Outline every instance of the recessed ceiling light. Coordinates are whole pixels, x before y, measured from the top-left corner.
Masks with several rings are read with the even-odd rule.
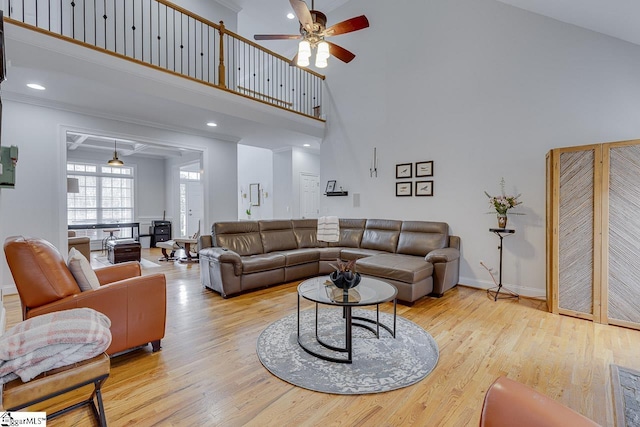
[[[294,19],[295,17],[296,16],[292,13],[290,11],[287,15],[287,18],[290,19]]]
[[[35,83],[30,83],[26,86],[32,89],[39,90],[43,90],[47,89],[43,86]]]
[[[207,126],[212,127],[216,127],[217,125],[217,123],[213,122],[209,122],[208,121]]]
[[[311,145],[307,143],[303,144],[304,147],[310,147]]]

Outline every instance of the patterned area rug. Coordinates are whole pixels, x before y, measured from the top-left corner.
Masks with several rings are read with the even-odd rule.
[[[635,370],[615,365],[611,365],[612,382],[614,391],[614,398],[616,421],[616,426],[621,427],[625,426],[630,427],[636,427],[640,426],[640,372]]]
[[[297,314],[292,314],[273,323],[262,332],[257,343],[257,353],[262,363],[272,374],[294,385],[314,391],[336,394],[364,394],[384,392],[413,385],[426,377],[436,366],[439,354],[437,343],[426,331],[414,323],[401,317],[397,316],[397,331],[395,340],[385,329],[380,328],[380,340],[370,331],[353,326],[353,363],[349,364],[324,361],[305,352],[297,343]],[[344,347],[344,323],[341,309],[332,308],[319,310],[319,334],[326,343]],[[301,341],[313,351],[332,357],[345,357],[345,353],[332,352],[316,342],[314,331],[315,309],[301,311]],[[354,309],[352,315],[375,319],[375,310]],[[393,315],[380,312],[380,322],[393,327]]]

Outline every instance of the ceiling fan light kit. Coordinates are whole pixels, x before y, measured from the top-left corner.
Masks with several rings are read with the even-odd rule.
[[[297,60],[297,66],[304,67],[309,66],[310,62],[311,51],[311,47],[310,42],[306,40],[302,40],[299,44]]]
[[[292,7],[300,24],[300,35],[273,34],[269,35],[254,35],[254,40],[284,40],[301,39],[298,48],[298,53],[291,63],[303,67],[309,66],[312,50],[316,49],[315,67],[324,69],[327,65],[329,56],[333,56],[342,61],[348,63],[355,58],[355,54],[335,44],[326,41],[324,38],[356,31],[369,27],[368,19],[363,15],[343,21],[327,28],[326,24],[327,20],[326,15],[315,9],[313,0],[311,10],[303,0],[289,0]]]

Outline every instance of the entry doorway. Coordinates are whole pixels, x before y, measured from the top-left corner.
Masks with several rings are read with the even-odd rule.
[[[320,196],[319,185],[319,176],[314,174],[304,173],[300,173],[299,181],[300,183],[300,214],[301,218],[318,218],[319,214],[319,200]]]
[[[202,176],[199,162],[194,162],[180,167],[180,236],[192,236],[196,233],[202,231],[199,228],[204,216],[204,204]]]

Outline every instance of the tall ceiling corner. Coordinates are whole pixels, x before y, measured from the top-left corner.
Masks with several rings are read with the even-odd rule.
[[[243,8],[243,0],[213,0],[217,3],[231,10],[236,13],[239,13]]]

